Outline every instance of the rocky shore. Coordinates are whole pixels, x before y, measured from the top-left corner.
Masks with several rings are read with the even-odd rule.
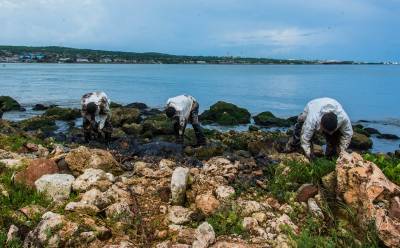
[[[283,132],[262,131],[260,127],[289,127],[296,118],[281,119],[266,111],[254,117],[255,124],[247,132],[204,130],[209,143],[202,147],[194,147],[195,136],[191,129],[187,130],[184,146],[174,144],[173,125],[161,111],[140,103],[124,106],[114,103],[112,107],[113,141],[107,145],[100,142],[83,143],[82,129],[74,124],[80,115],[79,110],[61,108],[54,106],[38,106],[44,111],[43,115],[18,122],[0,120],[0,246],[15,247],[210,247],[400,247],[400,194],[399,153],[381,154],[367,153],[372,146],[371,135],[381,135],[376,131],[357,124],[351,147],[353,151],[335,160],[322,159],[323,137],[316,137],[315,148],[320,158],[310,162],[300,153],[282,153],[291,131]],[[223,125],[250,123],[251,116],[248,111],[229,103],[218,102],[200,116],[202,123],[216,123]],[[66,123],[68,128],[65,132],[59,132],[57,125],[60,121]]]

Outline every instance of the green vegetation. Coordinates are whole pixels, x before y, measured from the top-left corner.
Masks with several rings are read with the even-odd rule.
[[[253,117],[254,120],[257,125],[265,126],[270,127],[268,126],[283,127],[289,127],[294,123],[289,120],[276,117],[271,112],[267,111],[265,112],[263,112]]]
[[[270,167],[269,177],[268,190],[278,199],[282,201],[289,198],[291,193],[295,192],[301,185],[306,183],[319,184],[321,178],[327,174],[335,169],[335,162],[324,158],[319,158],[309,164],[307,163],[302,163],[295,161],[288,161],[284,163],[288,167],[280,165],[275,167]]]
[[[70,120],[74,120],[80,117],[81,115],[80,111],[77,109],[63,108],[57,107],[53,107],[46,110],[46,111],[43,115],[48,117],[52,117],[53,119],[60,120],[68,121]]]
[[[394,183],[398,185],[400,185],[400,159],[395,157],[391,157],[383,154],[365,154],[364,157],[367,160],[372,162],[376,164],[388,178],[390,180]]]
[[[211,108],[200,115],[200,120],[205,123],[216,123],[222,125],[232,125],[245,124],[250,123],[250,114],[247,109],[242,108],[230,103],[220,101],[209,107]]]
[[[20,150],[25,144],[29,143],[40,144],[44,144],[42,140],[24,135],[20,134],[10,135],[11,136],[1,135],[0,133],[0,149],[10,150],[11,151],[15,151],[13,152]]]
[[[38,116],[28,119],[24,120],[19,123],[20,127],[25,131],[33,131],[37,130],[48,131],[53,131],[57,129],[56,124],[53,118],[44,116]]]
[[[227,235],[231,234],[244,235],[246,234],[243,228],[242,223],[242,219],[240,216],[240,210],[237,206],[228,204],[221,208],[215,213],[206,220],[212,226],[214,230],[217,235]]]
[[[15,100],[12,98],[8,96],[0,96],[0,110],[4,111],[19,110],[21,109],[21,105]]]

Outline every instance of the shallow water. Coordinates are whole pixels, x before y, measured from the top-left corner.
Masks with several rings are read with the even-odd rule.
[[[29,108],[36,103],[55,104],[67,107],[79,107],[79,99],[84,93],[99,90],[105,91],[113,101],[125,104],[133,102],[144,102],[153,107],[162,107],[168,97],[184,93],[191,94],[199,100],[201,111],[219,100],[225,100],[247,108],[253,114],[268,110],[281,117],[287,117],[299,114],[308,101],[314,98],[326,96],[335,98],[341,102],[353,121],[362,120],[376,121],[367,125],[377,128],[382,132],[400,135],[400,99],[397,95],[400,91],[400,66],[368,65],[210,65],[103,65],[81,64],[8,64],[0,66],[0,95],[10,95],[28,108],[27,112],[5,113],[4,119],[20,120],[39,113]],[[374,151],[392,151],[399,148],[400,141],[390,141],[374,139]],[[245,125],[237,129],[246,129]]]

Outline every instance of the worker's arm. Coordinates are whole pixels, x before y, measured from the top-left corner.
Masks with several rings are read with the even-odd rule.
[[[340,129],[342,135],[340,139],[340,145],[339,143],[340,153],[345,152],[346,150],[350,144],[353,135],[353,131],[351,123],[352,122],[348,119],[350,118],[345,118],[343,123]]]
[[[302,129],[301,136],[301,145],[305,153],[305,154],[308,158],[312,158],[313,156],[313,152],[311,148],[311,142],[315,132],[316,128],[315,120],[309,116],[308,116],[305,121]]]

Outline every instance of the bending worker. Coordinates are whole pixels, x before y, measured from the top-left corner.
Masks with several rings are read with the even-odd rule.
[[[336,100],[329,98],[319,98],[311,101],[307,104],[302,114],[299,115],[297,123],[294,128],[294,134],[287,145],[287,149],[290,151],[295,149],[301,146],[305,154],[309,159],[313,159],[314,157],[312,142],[313,137],[316,132],[319,131],[324,135],[327,142],[327,146],[325,155],[329,157],[339,155],[348,148],[352,138],[353,132],[351,122],[347,114],[342,107]]]
[[[170,118],[174,120],[174,129],[177,143],[182,144],[185,130],[186,126],[188,122],[192,125],[196,136],[197,141],[197,145],[206,145],[206,140],[198,120],[199,105],[195,98],[191,96],[187,95],[181,95],[168,99],[166,109],[166,115]]]
[[[83,126],[85,141],[88,142],[92,139],[101,138],[104,136],[106,142],[110,142],[112,131],[112,126],[110,121],[111,115],[109,106],[110,102],[107,96],[104,92],[94,92],[92,93],[88,93],[82,96],[81,103],[82,108],[81,111],[83,119]]]

